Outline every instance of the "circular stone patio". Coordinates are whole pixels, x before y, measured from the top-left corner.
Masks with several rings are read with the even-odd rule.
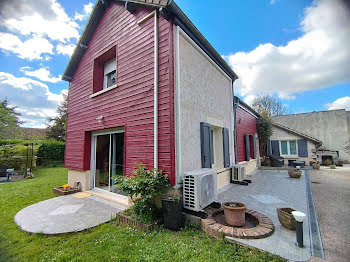
[[[85,198],[82,192],[77,194],[58,197],[47,200],[34,204],[23,209],[16,214],[14,219],[17,225],[23,230],[30,233],[57,234],[72,232],[76,232],[91,228],[109,221],[116,216],[116,214],[124,210],[125,207],[88,194]]]

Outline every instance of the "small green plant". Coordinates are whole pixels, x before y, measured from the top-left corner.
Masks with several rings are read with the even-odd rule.
[[[133,213],[141,218],[141,220],[146,220],[148,221],[157,219],[158,211],[154,202],[156,196],[160,195],[170,186],[168,177],[165,173],[164,175],[162,170],[148,170],[144,164],[138,163],[134,171],[133,175],[126,177],[117,177],[115,181],[118,188],[120,189],[131,197],[134,203],[133,208],[128,211]]]

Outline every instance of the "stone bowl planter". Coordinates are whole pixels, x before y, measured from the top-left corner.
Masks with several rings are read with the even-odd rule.
[[[78,189],[72,188],[68,190],[64,190],[63,187],[57,187],[59,188],[54,188],[53,191],[53,193],[60,196],[65,195],[76,193],[80,192],[82,190]]]
[[[300,178],[302,171],[297,169],[290,169],[289,168],[288,173],[290,177],[291,178]]]
[[[313,169],[315,169],[319,170],[320,168],[320,163],[313,163],[312,165]]]
[[[296,211],[294,209],[290,208],[277,208],[277,210],[278,218],[281,224],[286,228],[290,230],[296,230],[296,222],[292,214],[292,211]]]
[[[237,202],[227,202],[222,204],[223,210],[224,208],[224,213],[226,221],[229,225],[236,226],[243,226],[245,223],[245,214],[246,208],[245,204]]]

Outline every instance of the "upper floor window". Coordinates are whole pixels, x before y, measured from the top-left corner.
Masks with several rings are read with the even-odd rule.
[[[103,89],[105,89],[115,85],[116,83],[116,60],[115,58],[105,63],[104,68],[104,84]]]
[[[94,59],[93,72],[93,93],[90,97],[94,97],[116,87],[117,87],[117,72],[116,45],[98,57]]]

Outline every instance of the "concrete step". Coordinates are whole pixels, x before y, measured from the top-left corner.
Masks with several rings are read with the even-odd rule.
[[[131,198],[130,197],[114,193],[108,192],[103,192],[96,190],[90,190],[84,192],[89,193],[96,197],[98,197],[111,202],[121,205],[127,208],[131,206],[132,204]]]

